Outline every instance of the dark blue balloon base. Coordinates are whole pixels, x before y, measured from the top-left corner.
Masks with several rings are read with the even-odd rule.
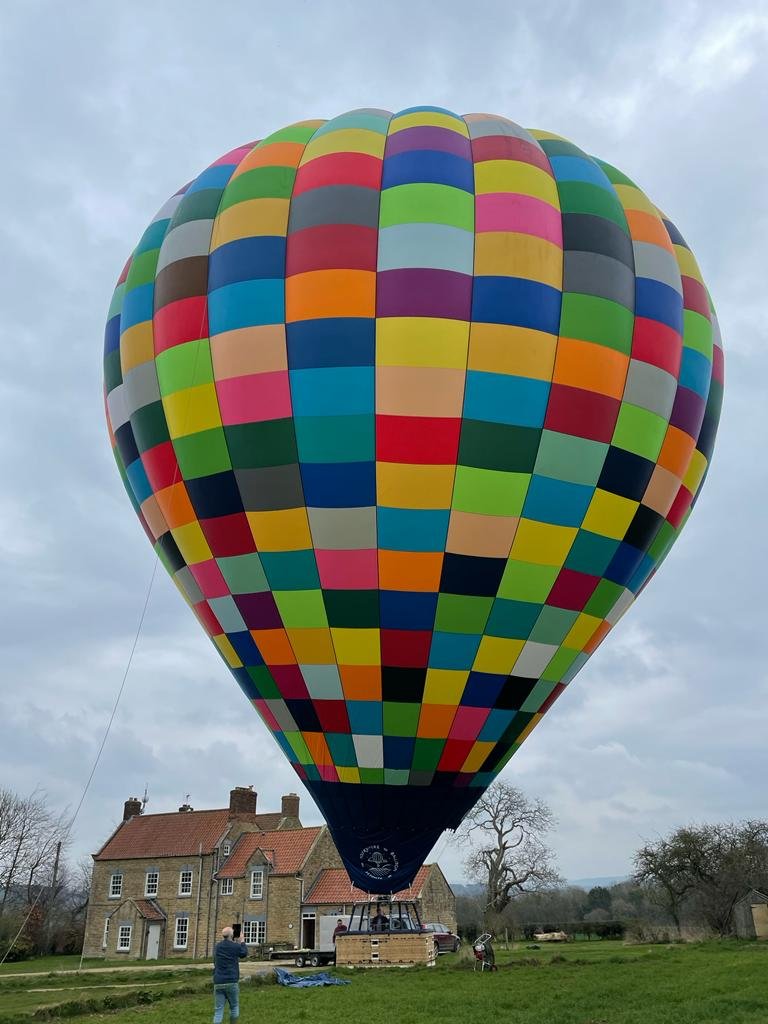
[[[481,793],[480,789],[467,787],[415,787],[304,781],[307,787],[324,816],[351,880],[358,887],[369,894],[390,895],[408,887],[444,830],[456,828]]]

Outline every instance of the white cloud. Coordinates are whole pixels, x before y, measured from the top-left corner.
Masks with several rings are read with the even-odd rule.
[[[679,86],[694,92],[715,91],[728,87],[742,79],[753,67],[759,59],[768,37],[768,15],[759,12],[736,15],[730,9],[710,24],[699,25],[697,17],[688,19],[693,32],[687,36],[689,42],[685,48],[677,47],[675,57],[668,53],[661,65],[663,73]]]

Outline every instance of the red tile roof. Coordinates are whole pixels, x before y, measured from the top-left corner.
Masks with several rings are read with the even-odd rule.
[[[112,836],[95,856],[96,860],[120,860],[153,857],[186,856],[198,855],[201,848],[203,854],[211,853],[226,829],[229,815],[228,808],[217,810],[182,812],[134,816],[121,824]]]
[[[140,915],[147,920],[152,921],[164,921],[166,918],[158,906],[152,900],[142,899],[136,899],[134,903]]]
[[[272,831],[278,829],[283,818],[282,812],[270,812],[255,815],[255,821],[259,828],[264,831]]]
[[[274,874],[283,875],[295,874],[301,867],[317,837],[321,833],[322,827],[309,827],[299,829],[243,834],[237,842],[230,856],[218,873],[218,878],[231,878],[242,877],[245,873],[246,867],[256,850],[262,850],[272,867]]]
[[[95,860],[118,860],[178,856],[191,856],[199,854],[201,845],[203,854],[212,853],[226,829],[229,819],[229,810],[225,808],[205,811],[174,812],[159,814],[137,815],[122,823],[95,856]],[[280,811],[254,815],[251,820],[263,831],[273,831],[283,819]]]
[[[324,869],[315,884],[304,899],[304,904],[339,904],[369,900],[370,896],[353,885],[345,869]],[[395,894],[393,898],[403,900],[414,900],[420,897],[432,865],[423,865],[419,870],[411,886]]]

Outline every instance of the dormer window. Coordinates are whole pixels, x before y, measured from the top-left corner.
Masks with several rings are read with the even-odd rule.
[[[226,859],[230,856],[231,850],[231,841],[226,841],[222,844],[221,851],[222,858]]]

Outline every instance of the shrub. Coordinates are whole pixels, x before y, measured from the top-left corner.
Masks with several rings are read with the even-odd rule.
[[[638,919],[628,924],[625,935],[625,941],[629,944],[666,944],[676,941],[668,925],[645,921]]]

